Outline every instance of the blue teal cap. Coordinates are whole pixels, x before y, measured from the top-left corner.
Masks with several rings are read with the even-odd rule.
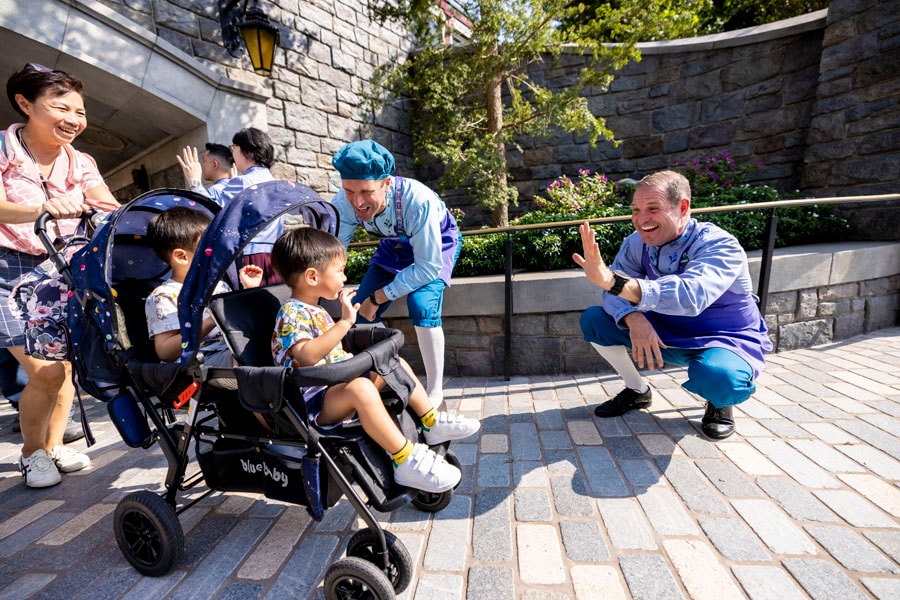
[[[333,156],[332,163],[344,180],[378,180],[386,178],[394,172],[395,162],[393,155],[385,148],[373,140],[363,140],[346,144]]]

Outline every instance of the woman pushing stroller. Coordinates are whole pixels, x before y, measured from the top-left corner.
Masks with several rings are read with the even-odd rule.
[[[272,266],[291,290],[291,297],[279,311],[273,336],[272,351],[277,365],[299,367],[339,362],[352,357],[341,348],[341,341],[355,322],[360,305],[351,303],[351,291],[343,288],[345,281],[346,252],[338,237],[317,229],[302,227],[287,231],[274,244],[271,257]],[[404,486],[432,493],[444,492],[456,486],[461,478],[459,469],[431,450],[428,446],[465,438],[478,431],[480,424],[477,420],[436,411],[418,379],[409,400],[409,407],[419,417],[427,444],[414,443],[407,439],[388,414],[379,392],[386,382],[377,374],[371,373],[347,382],[327,387],[317,386],[304,389],[304,397],[309,415],[319,427],[330,428],[357,415],[364,430],[392,458],[395,481]],[[325,309],[317,304],[320,298],[340,300],[342,312],[340,320],[335,323]],[[403,362],[404,367],[411,373],[409,365]]]

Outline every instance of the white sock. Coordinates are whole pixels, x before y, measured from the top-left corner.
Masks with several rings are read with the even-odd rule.
[[[630,389],[643,393],[647,391],[649,387],[644,381],[625,346],[602,346],[592,342],[590,343],[598,353],[604,358],[623,380],[625,385]]]
[[[426,391],[429,398],[432,402],[433,406],[438,407],[442,404],[443,400],[442,382],[443,378],[445,341],[443,329],[440,327],[430,328],[415,326],[419,348],[423,361],[426,373]]]

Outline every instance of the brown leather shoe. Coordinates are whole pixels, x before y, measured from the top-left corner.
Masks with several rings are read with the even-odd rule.
[[[724,439],[730,436],[734,433],[735,429],[732,406],[727,406],[720,408],[715,407],[707,401],[706,410],[701,422],[701,428],[704,434],[713,439]]]
[[[643,393],[627,388],[622,391],[613,398],[597,406],[594,411],[596,416],[602,418],[607,418],[620,416],[632,410],[636,409],[649,408],[652,402],[652,393],[648,386],[648,391]]]

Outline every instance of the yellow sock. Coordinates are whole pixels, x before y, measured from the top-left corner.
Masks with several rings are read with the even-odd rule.
[[[420,417],[420,420],[422,424],[426,429],[430,429],[435,423],[437,414],[436,410],[433,408]]]
[[[404,446],[400,450],[395,453],[391,455],[393,463],[394,468],[398,467],[401,464],[406,460],[411,453],[414,446],[408,439]]]

